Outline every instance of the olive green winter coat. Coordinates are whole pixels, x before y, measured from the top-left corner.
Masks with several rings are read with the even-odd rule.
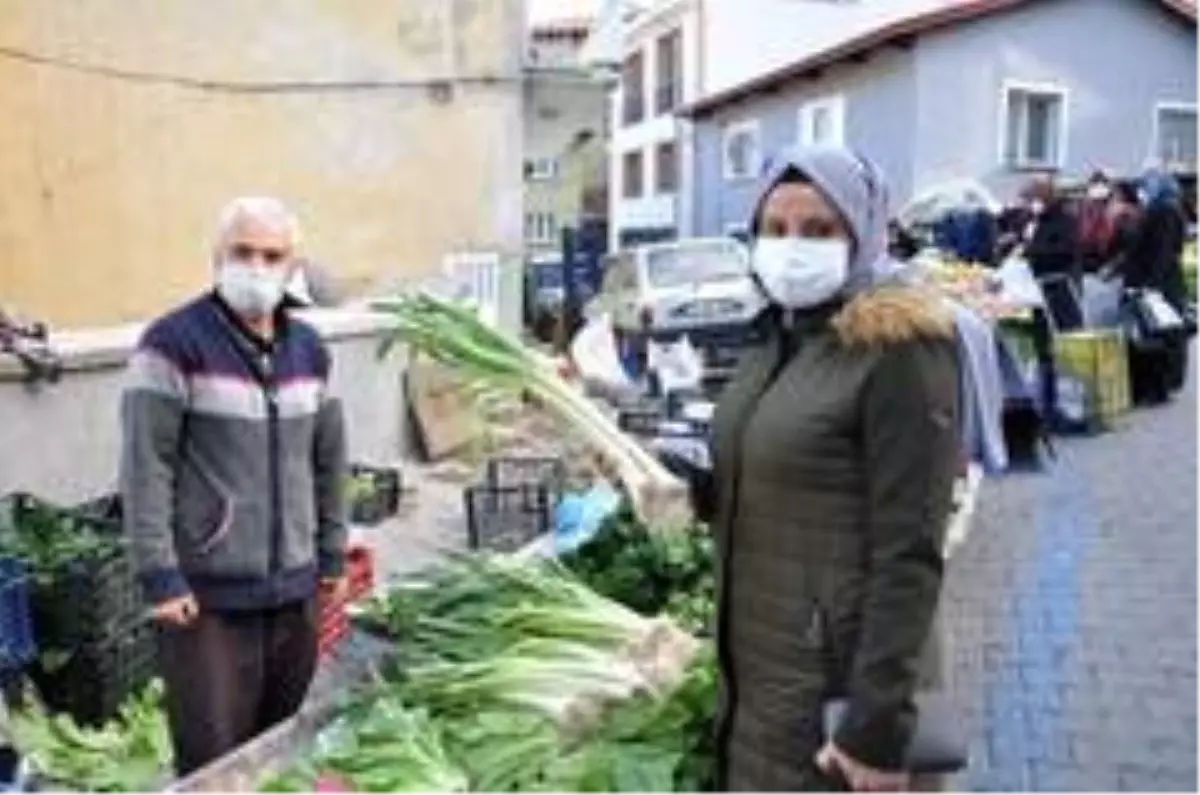
[[[717,638],[722,677],[718,736],[722,785],[731,790],[778,791],[831,788],[812,763],[823,740],[820,711],[826,698],[848,696],[851,708],[836,741],[851,756],[879,768],[897,769],[912,728],[914,694],[942,580],[941,539],[949,512],[958,457],[958,366],[953,322],[940,298],[906,286],[866,290],[840,306],[792,314],[774,311],[764,345],[748,353],[720,401],[714,420],[712,519],[719,559]]]

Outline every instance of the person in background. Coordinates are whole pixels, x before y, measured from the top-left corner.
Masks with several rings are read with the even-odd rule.
[[[1134,182],[1122,180],[1115,183],[1112,198],[1108,207],[1112,230],[1112,239],[1109,248],[1109,257],[1098,274],[1105,279],[1109,279],[1119,276],[1125,261],[1137,238],[1141,217],[1137,186]]]
[[[1181,201],[1180,185],[1170,174],[1151,168],[1139,182],[1139,194],[1143,207],[1142,218],[1119,272],[1127,289],[1149,288],[1159,291],[1181,315],[1186,309],[1188,299],[1182,264],[1182,254],[1187,235],[1187,223]],[[1176,392],[1184,385],[1187,361],[1187,339],[1181,338],[1169,340],[1166,361],[1169,371],[1167,389]]]
[[[762,318],[765,340],[745,354],[719,402],[713,421],[712,470],[695,488],[698,516],[711,521],[718,548],[718,614],[716,632],[721,684],[717,733],[720,788],[738,791],[830,790],[844,783],[859,791],[895,791],[910,786],[903,759],[915,726],[914,694],[931,669],[928,650],[943,574],[942,544],[961,448],[959,425],[959,363],[953,314],[940,297],[915,287],[881,284],[895,264],[887,255],[888,201],[885,181],[875,165],[845,149],[800,149],[777,159],[768,172],[751,219],[752,273],[772,305]],[[847,699],[846,715],[827,738],[822,718],[823,704],[831,698]]]
[[[1024,255],[1035,277],[1041,285],[1051,317],[1058,331],[1071,331],[1083,325],[1078,296],[1080,278],[1077,255],[1077,224],[1057,190],[1052,177],[1044,176],[1036,179],[1028,185],[1023,194],[1030,213],[1029,223],[1024,232]]]
[[[281,310],[285,285],[292,274],[298,227],[295,217],[275,198],[241,198],[230,203],[222,214],[213,255],[214,289],[151,324],[132,357],[122,404],[121,488],[125,517],[144,591],[159,625],[159,659],[178,775],[187,775],[297,712],[307,691],[317,664],[318,586],[337,596],[342,592],[346,524],[342,490],[347,468],[341,404],[327,393],[330,357],[316,331]]]
[[[1077,245],[1077,225],[1050,176],[1040,176],[1030,183],[1022,193],[1028,212],[1028,223],[1022,234],[1023,244],[1021,250],[1042,290],[1046,306],[1033,312],[1033,343],[1038,362],[1042,417],[1048,429],[1060,433],[1072,433],[1080,430],[1079,421],[1070,419],[1063,414],[1059,401],[1057,364],[1054,349],[1054,335],[1059,332],[1076,330],[1083,325],[1081,297],[1082,281],[1078,266]]]
[[[1107,175],[1102,171],[1095,171],[1089,179],[1079,208],[1078,219],[1079,264],[1083,274],[1096,274],[1112,259],[1115,239],[1115,219],[1112,211],[1113,199],[1113,187]]]

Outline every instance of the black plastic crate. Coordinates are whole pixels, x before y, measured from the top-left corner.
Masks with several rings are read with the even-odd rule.
[[[141,594],[129,545],[123,536],[120,521],[99,518],[74,509],[59,508],[26,494],[14,494],[5,499],[10,527],[4,542],[12,545],[20,535],[60,531],[72,537],[93,539],[62,559],[49,563],[32,558],[28,547],[18,545],[7,549],[24,558],[30,574],[30,599],[34,633],[41,648],[70,649],[108,636],[114,628],[130,621],[142,608]]]
[[[566,487],[567,473],[566,463],[560,458],[552,457],[501,457],[489,459],[486,469],[486,484],[493,487],[507,487],[527,485],[545,485],[551,499],[559,500]]]
[[[359,525],[374,526],[393,516],[398,512],[402,489],[402,477],[399,469],[356,464],[350,466],[350,476],[353,480],[368,485],[363,494],[355,494],[352,485],[350,496],[350,514],[352,522]]]
[[[466,488],[464,492],[469,549],[499,552],[513,552],[552,530],[554,502],[547,487],[541,484],[528,484],[508,486],[494,486],[487,483]]]
[[[42,699],[51,711],[68,713],[80,725],[99,726],[116,716],[122,703],[130,696],[141,691],[157,673],[157,628],[148,618],[122,628],[110,636],[95,642],[86,643],[67,653],[65,659],[53,659],[55,655],[44,655],[41,661],[31,668],[30,675]]]
[[[623,409],[618,413],[617,422],[618,428],[623,432],[634,436],[651,437],[658,436],[660,427],[667,418],[665,412],[660,409]]]
[[[0,670],[8,672],[19,671],[35,659],[37,653],[30,602],[29,582],[27,568],[21,561],[11,558],[0,558]]]

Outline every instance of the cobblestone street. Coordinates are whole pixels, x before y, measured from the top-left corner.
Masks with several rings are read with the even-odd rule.
[[[1187,391],[1168,407],[1137,411],[1122,431],[1092,438],[1057,441],[1058,462],[1042,475],[1017,475],[986,481],[972,534],[950,565],[945,605],[952,687],[971,739],[972,765],[956,786],[973,790],[1097,790],[1194,791],[1197,785],[1196,642],[1196,389],[1194,375]]]

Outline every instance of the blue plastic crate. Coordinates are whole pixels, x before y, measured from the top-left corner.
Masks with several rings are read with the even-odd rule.
[[[28,572],[24,564],[13,558],[0,558],[0,670],[10,671],[22,669],[36,658],[37,650],[34,638],[30,599]]]

